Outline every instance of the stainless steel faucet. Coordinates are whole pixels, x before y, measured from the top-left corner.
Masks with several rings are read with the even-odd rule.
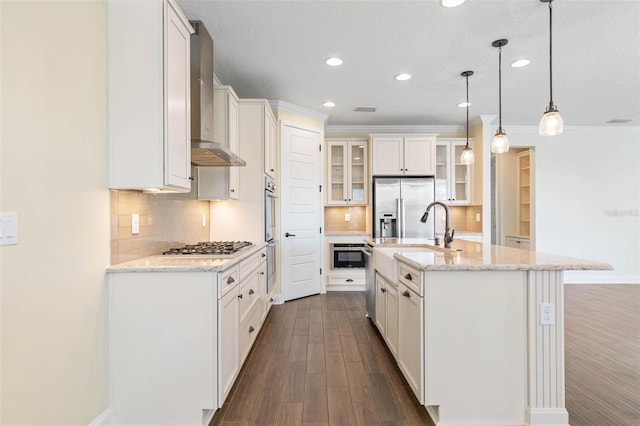
[[[454,238],[455,230],[450,230],[450,225],[449,210],[447,205],[439,201],[434,201],[428,205],[423,215],[420,220],[422,223],[426,223],[428,217],[429,211],[433,206],[438,205],[442,206],[445,211],[445,224],[444,247],[447,248],[451,248],[451,243]]]

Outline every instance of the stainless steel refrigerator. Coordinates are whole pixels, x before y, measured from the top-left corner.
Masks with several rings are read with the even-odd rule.
[[[399,238],[421,238],[434,239],[434,215],[429,216],[427,223],[421,223],[420,220],[427,206],[434,201],[435,193],[435,182],[433,177],[374,177],[373,184],[373,238],[380,238],[394,237]]]

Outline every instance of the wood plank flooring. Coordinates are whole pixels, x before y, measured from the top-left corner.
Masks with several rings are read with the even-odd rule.
[[[364,293],[334,292],[293,301],[273,307],[224,407],[216,413],[210,425],[433,425],[424,408],[419,405],[376,330],[364,316]],[[640,426],[640,285],[566,285],[565,290],[566,322],[565,326],[566,400],[572,426]]]
[[[248,358],[223,408],[216,413],[210,425],[264,425],[433,425],[425,409],[419,405],[377,332],[365,315],[364,293],[334,292],[273,306]]]

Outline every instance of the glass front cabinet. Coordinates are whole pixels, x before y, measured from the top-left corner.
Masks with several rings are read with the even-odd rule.
[[[472,184],[472,166],[463,164],[460,161],[462,152],[466,145],[466,139],[452,139],[442,140],[438,139],[436,146],[436,174],[435,199],[443,202],[449,205],[471,205],[472,201],[472,196],[471,192]],[[470,144],[473,148],[473,140],[470,138]]]
[[[362,206],[368,203],[367,139],[327,139],[327,176],[326,205],[343,205]]]

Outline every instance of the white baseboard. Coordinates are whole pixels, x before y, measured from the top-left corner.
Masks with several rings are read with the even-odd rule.
[[[275,305],[279,305],[285,303],[281,294],[274,294],[272,298],[273,298],[273,304]]]
[[[525,412],[525,424],[532,426],[540,425],[557,426],[569,426],[569,416],[566,408],[527,408]]]
[[[113,412],[111,407],[109,407],[104,411],[89,424],[88,426],[109,426],[113,424],[112,422]]]
[[[640,284],[640,276],[636,275],[605,275],[589,273],[584,273],[576,271],[568,271],[564,273],[564,280],[565,284]]]

